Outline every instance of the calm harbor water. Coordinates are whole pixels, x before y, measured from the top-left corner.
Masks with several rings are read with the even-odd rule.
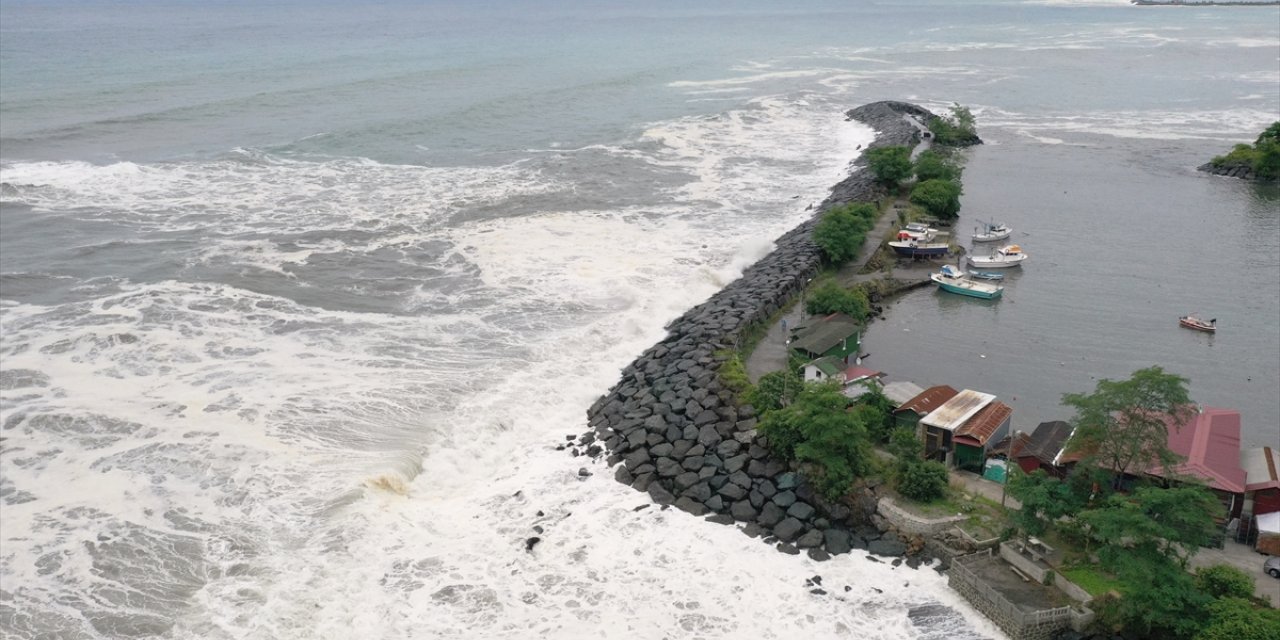
[[[1194,173],[1194,165],[1258,133],[1280,113],[1280,13],[1275,9],[1138,9],[1120,1],[921,0],[888,4],[825,1],[782,7],[770,2],[407,2],[0,0],[0,636],[19,638],[577,638],[700,637],[999,638],[1002,634],[946,586],[944,577],[847,555],[819,565],[674,511],[634,510],[648,499],[613,481],[609,470],[555,450],[632,358],[661,337],[663,325],[734,278],[821,200],[875,133],[842,117],[847,108],[882,98],[974,107],[986,145],[969,153],[962,227],[993,216],[1012,225],[1032,258],[995,306],[919,291],[897,302],[866,336],[872,364],[899,378],[975,387],[1011,400],[1019,427],[1062,416],[1056,398],[1153,363],[1190,377],[1198,401],[1241,408],[1252,443],[1276,442],[1279,272],[1276,192]],[[1173,319],[1190,310],[1220,319],[1215,337],[1178,330]],[[804,585],[820,573],[828,596]]]

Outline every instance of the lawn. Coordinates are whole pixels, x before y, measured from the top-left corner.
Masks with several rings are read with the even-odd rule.
[[[1106,572],[1096,565],[1076,565],[1069,567],[1059,567],[1059,572],[1069,580],[1082,588],[1095,597],[1099,597],[1111,591],[1121,591],[1122,584],[1118,579]]]

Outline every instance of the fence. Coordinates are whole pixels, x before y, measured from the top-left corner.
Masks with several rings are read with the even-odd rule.
[[[1070,618],[1071,608],[1065,607],[1029,612],[1024,611],[1009,601],[1002,595],[979,578],[966,564],[985,559],[992,560],[992,550],[989,548],[976,553],[954,559],[950,569],[951,575],[963,583],[983,598],[1005,618],[1020,627],[1049,625]]]

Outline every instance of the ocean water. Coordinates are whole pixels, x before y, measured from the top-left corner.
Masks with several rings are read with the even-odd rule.
[[[1276,8],[1161,10],[1108,2],[709,3],[325,2],[0,2],[0,631],[15,638],[636,638],[640,637],[999,638],[1003,635],[950,590],[937,572],[894,567],[855,553],[822,563],[781,554],[733,529],[649,506],[602,465],[555,449],[584,428],[585,410],[635,355],[663,336],[662,325],[728,283],[826,195],[875,132],[843,118],[843,110],[877,99],[908,99],[941,111],[954,100],[974,107],[987,145],[971,153],[963,216],[1007,218],[1034,259],[999,307],[953,310],[940,298],[903,299],[868,334],[872,364],[907,380],[977,376],[988,391],[1026,398],[1015,415],[1051,414],[1058,394],[1090,387],[1085,375],[1117,376],[1156,360],[1243,409],[1256,441],[1274,434],[1279,340],[1276,193],[1195,175],[1193,165],[1255,135],[1280,112],[1280,28]],[[1213,341],[1160,331],[1188,297],[1231,310]],[[995,340],[987,355],[1026,353],[1049,338],[1039,366],[990,367],[936,356],[949,345]],[[1178,282],[1177,297],[1150,296],[1151,318],[1116,312],[1117,302]],[[1066,349],[1107,362],[1046,368]],[[1200,369],[1250,378],[1205,383]],[[825,595],[804,584],[821,574]]]

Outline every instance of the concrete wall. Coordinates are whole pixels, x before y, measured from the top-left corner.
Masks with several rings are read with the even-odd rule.
[[[1013,566],[1041,584],[1046,584],[1046,578],[1051,570],[1046,564],[1028,558],[1019,552],[1011,541],[1007,541],[999,545],[999,556]]]
[[[927,519],[910,513],[898,506],[892,498],[881,498],[877,505],[877,512],[901,532],[922,535],[932,535],[946,530],[952,527],[957,523],[965,520],[966,516],[952,516],[934,519]]]

